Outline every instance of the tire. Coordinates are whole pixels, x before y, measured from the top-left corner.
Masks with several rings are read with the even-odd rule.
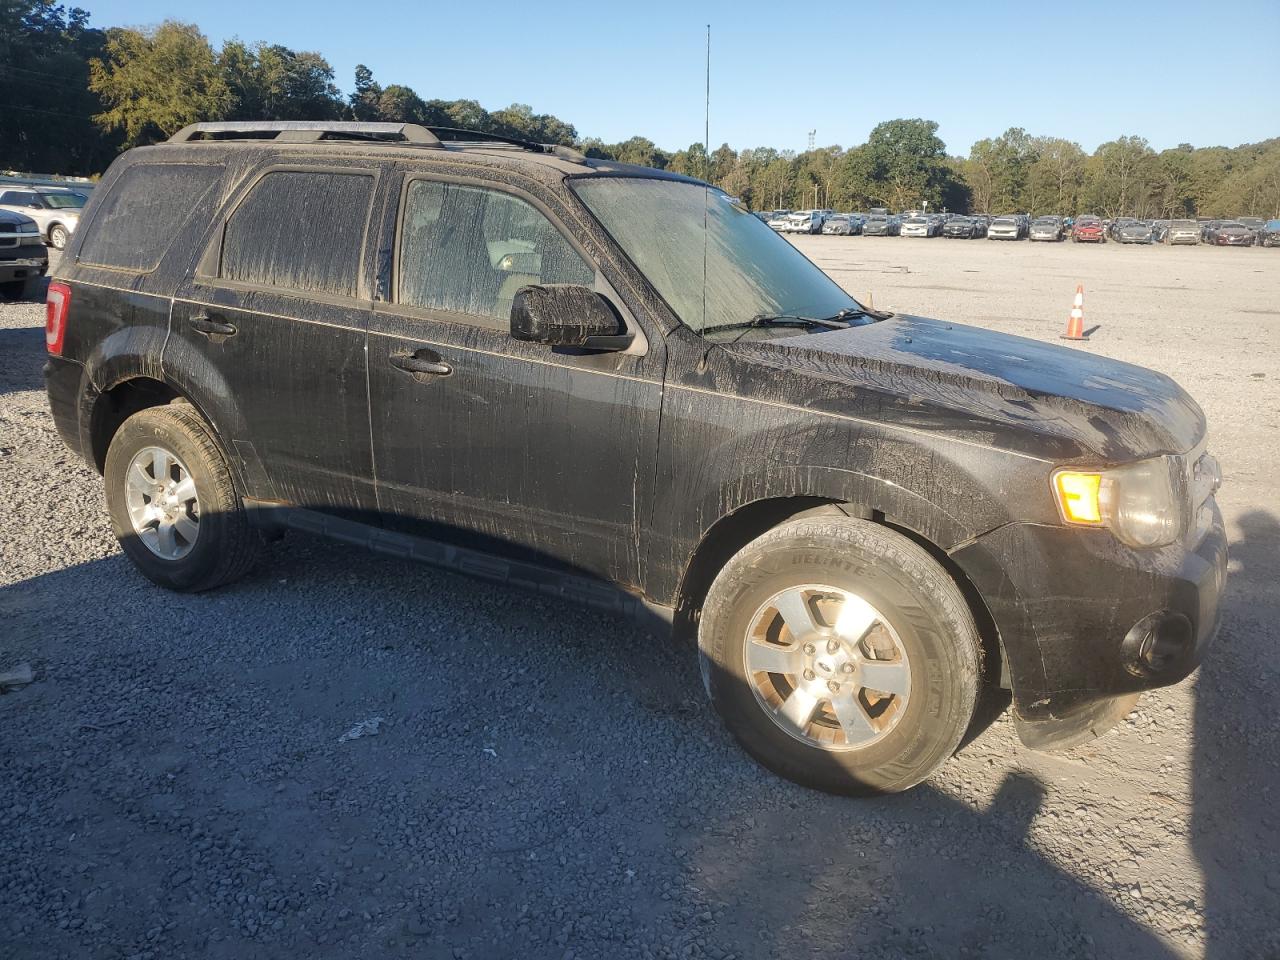
[[[853,795],[901,792],[925,780],[955,752],[973,717],[981,680],[982,650],[976,626],[958,586],[924,549],[896,532],[864,520],[827,515],[802,518],[782,524],[748,544],[725,565],[708,591],[699,626],[700,666],[708,694],[732,734],[757,761],[787,779],[831,793]],[[819,629],[806,645],[772,601],[800,593],[801,614]],[[864,626],[849,625],[844,641],[830,641],[839,611],[847,609],[857,616],[876,614],[862,641],[849,644]],[[801,715],[814,717],[800,730],[784,721],[788,702],[798,697]],[[870,694],[869,678],[900,688],[892,695]],[[845,712],[837,715],[835,697],[822,692],[839,688]],[[864,645],[874,641],[879,659],[870,658]],[[785,666],[787,673],[757,669],[762,665]],[[805,713],[803,705],[817,699],[816,713]],[[858,720],[853,722],[849,704],[859,704]],[[842,603],[831,604],[832,594],[845,595]]]
[[[60,251],[65,248],[70,235],[66,228],[60,224],[56,224],[49,230],[49,241],[51,246]]]
[[[124,420],[109,445],[104,470],[107,505],[113,528],[123,550],[145,576],[162,587],[181,592],[197,592],[212,589],[240,578],[251,570],[261,538],[249,524],[225,457],[210,427],[189,405],[179,402],[145,409]],[[194,484],[195,503],[175,512],[196,518],[195,535],[185,540],[181,532],[169,536],[174,548],[167,557],[156,551],[163,548],[158,526],[153,534],[136,526],[130,506],[139,502],[130,487],[130,471],[138,457],[151,464],[154,449],[169,454],[175,462],[168,478],[189,478]],[[149,475],[144,465],[142,479]]]

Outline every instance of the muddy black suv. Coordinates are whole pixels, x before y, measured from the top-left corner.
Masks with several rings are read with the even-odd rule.
[[[958,747],[984,685],[1010,687],[1018,733],[1033,747],[1069,744],[1107,729],[1141,690],[1178,681],[1192,670],[1216,630],[1227,548],[1214,493],[1220,479],[1197,404],[1162,374],[1058,346],[861,306],[787,242],[718,189],[667,172],[587,159],[572,150],[397,124],[200,124],[118,159],[97,189],[49,287],[47,380],[51,409],[64,440],[104,474],[109,513],[124,550],[155,583],[177,590],[208,590],[247,572],[261,538],[292,528],[661,622],[697,638],[708,695],[747,751],[780,774],[836,792],[897,791],[922,781]]]

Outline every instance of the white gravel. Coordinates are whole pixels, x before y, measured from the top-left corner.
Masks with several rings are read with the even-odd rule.
[[[169,595],[143,580],[120,554],[107,528],[99,478],[63,447],[48,416],[41,382],[43,306],[0,304],[0,672],[28,660],[38,679],[0,700],[0,957],[337,957],[604,958],[625,957],[1207,957],[1273,959],[1280,955],[1280,725],[1276,657],[1280,602],[1280,514],[1273,479],[1280,468],[1280,250],[1088,247],[972,241],[812,237],[796,242],[853,293],[887,306],[1056,341],[1078,282],[1085,285],[1086,326],[1101,325],[1085,349],[1149,365],[1177,377],[1205,407],[1227,479],[1220,498],[1234,543],[1222,636],[1194,681],[1147,696],[1119,731],[1061,756],[1025,751],[1002,718],[961,751],[937,778],[907,796],[860,802],[814,794],[763,773],[736,748],[704,704],[692,650],[653,640],[603,616],[298,536],[272,546],[251,578],[210,596]],[[377,735],[339,742],[345,731],[379,717]]]

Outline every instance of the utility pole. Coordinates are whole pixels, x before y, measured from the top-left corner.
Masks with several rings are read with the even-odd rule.
[[[816,129],[808,131],[808,150],[811,151],[814,149],[816,136]]]

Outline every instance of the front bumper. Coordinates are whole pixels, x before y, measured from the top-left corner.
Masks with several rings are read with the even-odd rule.
[[[0,259],[0,282],[8,282],[38,277],[44,275],[48,267],[47,257],[39,257],[23,256],[12,259]]]
[[[1216,634],[1227,565],[1227,541],[1221,514],[1214,502],[1210,527],[1193,550],[1179,544],[1149,552],[1127,548],[1105,531],[1016,522],[991,531],[951,555],[984,599],[1000,638],[1004,664],[1013,691],[1015,724],[1022,742],[1033,748],[1063,748],[1102,734],[1118,721],[1136,693],[1180,682],[1196,668]],[[1188,625],[1181,641],[1153,666],[1134,659],[1135,631],[1154,615]]]
[[[1177,234],[1171,233],[1168,237],[1168,243],[1172,245],[1186,244],[1187,245],[1198,245],[1200,241],[1199,235],[1192,233],[1183,233]]]

